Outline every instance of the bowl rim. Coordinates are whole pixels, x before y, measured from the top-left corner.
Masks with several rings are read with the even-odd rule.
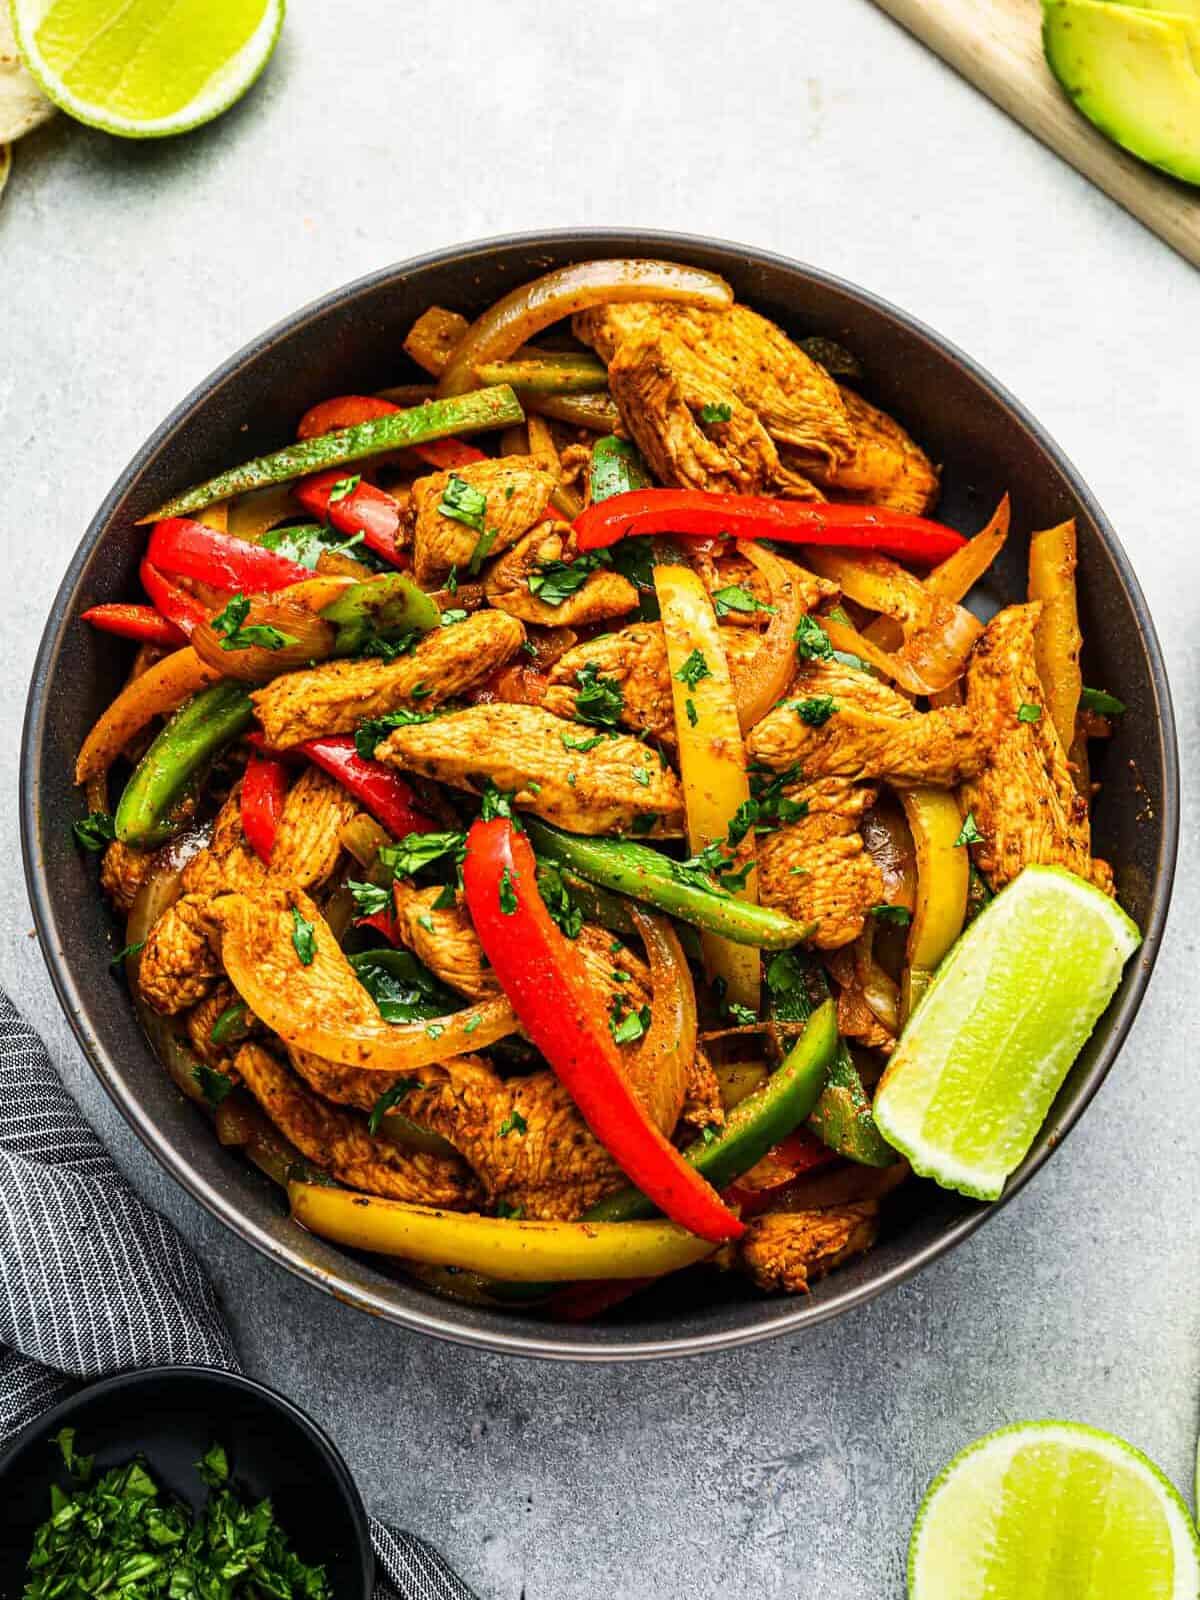
[[[1179,760],[1175,717],[1162,649],[1139,581],[1112,525],[1073,463],[1038,420],[982,365],[920,319],[848,279],[778,253],[713,236],[600,226],[505,233],[431,251],[372,271],[311,300],[250,340],[192,388],[145,440],[115,482],[91,520],[54,597],[35,660],[27,702],[20,757],[20,824],[23,865],[38,940],[56,995],[87,1058],[110,1098],[154,1157],[204,1208],[264,1255],[336,1299],[401,1326],[463,1345],[502,1354],[591,1363],[639,1361],[721,1352],[814,1327],[903,1283],[975,1232],[1025,1187],[1078,1123],[1110,1071],[1140,1007],[1161,945],[1171,899],[1180,830]],[[535,250],[540,247],[666,255],[673,249],[714,251],[785,270],[858,302],[895,324],[981,385],[1050,459],[1097,530],[1133,610],[1147,660],[1160,735],[1163,777],[1160,843],[1137,967],[1107,1020],[1107,1037],[1053,1139],[1021,1164],[998,1200],[973,1207],[921,1247],[872,1280],[814,1302],[797,1296],[779,1303],[778,1314],[749,1327],[591,1344],[575,1341],[569,1325],[517,1323],[485,1329],[462,1324],[436,1307],[414,1309],[306,1260],[280,1238],[249,1218],[229,1198],[158,1141],[154,1124],[113,1072],[107,1051],[90,1027],[85,996],[61,957],[54,954],[54,916],[44,866],[37,851],[38,785],[52,674],[74,592],[115,507],[177,429],[249,360],[260,356],[309,321],[407,275],[515,248]]]
[[[207,1382],[218,1388],[239,1390],[283,1415],[315,1444],[347,1506],[352,1521],[364,1600],[372,1596],[375,1577],[375,1560],[367,1512],[356,1482],[343,1455],[327,1432],[297,1403],[265,1383],[229,1369],[200,1363],[171,1363],[131,1369],[85,1384],[33,1418],[0,1451],[0,1484],[39,1439],[49,1439],[59,1426],[77,1421],[78,1413],[100,1396],[139,1388],[145,1384],[164,1379]]]

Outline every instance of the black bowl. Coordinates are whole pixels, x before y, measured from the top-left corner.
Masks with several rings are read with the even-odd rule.
[[[144,1457],[155,1479],[174,1496],[198,1510],[208,1495],[194,1466],[214,1442],[226,1447],[234,1486],[251,1503],[268,1496],[293,1549],[308,1563],[323,1563],[337,1600],[371,1600],[375,1566],[365,1510],[348,1468],[331,1440],[293,1403],[257,1382],[216,1369],[198,1366],[173,1366],[130,1372],[87,1386],[34,1421],[0,1456],[0,1595],[14,1597],[22,1592],[27,1560],[36,1530],[49,1514],[51,1484],[70,1484],[54,1439],[62,1426],[76,1429],[76,1449],[96,1457],[97,1472],[125,1463],[137,1454]]]
[[[1097,765],[1104,784],[1095,811],[1096,852],[1114,861],[1121,898],[1146,933],[1144,947],[1066,1082],[1028,1157],[1008,1184],[1006,1199],[1030,1179],[1078,1118],[1108,1072],[1141,1001],[1164,929],[1178,835],[1177,751],[1166,672],[1145,601],[1120,544],[1085,485],[1041,427],[990,377],[933,332],[872,295],[808,267],[735,245],[662,234],[563,232],[472,244],[388,268],[296,313],[232,358],[188,397],[143,446],[104,501],[66,575],[44,635],[29,696],[21,772],[24,858],[42,948],[64,1009],[100,1078],[133,1127],[190,1193],[259,1249],[339,1298],[421,1331],[498,1350],[575,1359],[643,1358],[725,1348],[813,1325],[899,1282],[973,1231],[994,1210],[924,1184],[907,1186],[892,1204],[880,1245],[800,1298],[768,1301],[741,1284],[697,1272],[667,1283],[598,1326],[555,1326],[530,1314],[505,1313],[447,1302],[391,1275],[381,1263],[337,1249],[283,1221],[279,1196],[254,1169],[218,1144],[154,1061],[124,992],[108,973],[114,923],[95,890],[94,865],[71,846],[70,821],[81,813],[70,772],[83,735],[120,683],[129,658],[125,647],[77,623],[83,608],[133,593],[144,532],[133,521],[187,484],[290,439],[301,412],[320,397],[386,386],[409,378],[400,342],[415,316],[433,302],[475,313],[514,285],[561,263],[598,256],[657,255],[715,269],[748,302],[799,335],[819,334],[842,342],[862,359],[868,395],[900,418],[945,470],[940,517],[970,533],[980,527],[1004,491],[1013,495],[1015,530],[985,605],[1024,597],[1028,532],[1074,516],[1079,526],[1082,612],[1087,680],[1117,691],[1130,708]]]

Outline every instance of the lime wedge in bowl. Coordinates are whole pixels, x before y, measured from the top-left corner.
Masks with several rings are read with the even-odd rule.
[[[986,1201],[999,1197],[1006,1179],[1026,1154],[1067,1072],[1112,997],[1126,962],[1142,941],[1137,927],[1116,902],[1083,880],[1057,867],[1029,867],[995,897],[954,946],[904,1031],[875,1097],[874,1116],[882,1134],[920,1173],[944,1186]]]
[[[1168,1479],[1140,1452],[1113,1435],[1068,1421],[1022,1422],[985,1436],[955,1457],[927,1490],[908,1547],[909,1600],[1196,1600],[1200,1593],[1200,1543],[1184,1502]]]
[[[161,137],[193,128],[219,115],[248,90],[271,56],[284,18],[283,0],[85,0],[8,0],[18,45],[30,71],[45,94],[72,117],[118,135],[139,138]]]

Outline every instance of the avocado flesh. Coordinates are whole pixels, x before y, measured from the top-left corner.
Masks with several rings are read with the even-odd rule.
[[[1043,35],[1047,59],[1057,78],[1079,108],[1104,133],[1135,155],[1192,184],[1200,184],[1200,15],[1191,16],[1191,0],[1167,0],[1167,7],[1143,7],[1136,3],[1113,4],[1105,0],[1043,0]]]

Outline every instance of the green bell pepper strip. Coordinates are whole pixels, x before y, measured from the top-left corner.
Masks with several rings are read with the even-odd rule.
[[[845,1040],[839,1037],[826,1085],[806,1121],[807,1128],[832,1150],[859,1164],[875,1167],[891,1166],[899,1157],[884,1140],[875,1122],[869,1098]],[[822,970],[800,952],[790,952],[773,960],[766,974],[770,1014],[776,1021],[808,1023],[814,1014],[813,988],[826,998],[830,992]],[[771,980],[774,973],[788,982]],[[820,1005],[833,1003],[825,998]]]
[[[250,1012],[243,1002],[235,1001],[225,1008],[216,1019],[210,1031],[209,1038],[211,1043],[219,1046],[239,1044],[249,1037],[252,1020]]]
[[[594,504],[616,495],[654,486],[653,480],[643,459],[634,445],[615,436],[607,436],[597,440],[593,447],[589,475],[590,500]]]
[[[640,935],[630,912],[628,898],[613,893],[583,878],[568,868],[558,865],[553,868],[558,874],[564,887],[581,912],[585,922],[594,924],[629,938],[639,939]],[[701,960],[701,944],[695,928],[686,924],[678,924],[675,930],[685,954],[691,959],[697,961]]]
[[[516,390],[525,389],[541,394],[563,394],[592,393],[604,389],[607,383],[607,369],[595,357],[580,355],[574,358],[549,360],[543,357],[485,363],[475,368],[476,376],[482,384],[490,386],[507,385]]]
[[[186,490],[140,520],[146,522],[186,515],[230,497],[392,451],[408,448],[450,436],[513,425],[524,421],[524,411],[510,387],[502,385],[390,413],[338,431],[302,440],[271,454],[250,460]]]
[[[537,853],[588,880],[652,906],[676,918],[739,943],[773,951],[789,949],[812,935],[816,924],[802,924],[774,910],[684,882],[673,873],[670,859],[649,847],[632,841],[587,837],[568,833],[524,813],[521,821]]]
[[[821,1096],[839,1045],[834,1001],[829,1000],[813,1011],[804,1031],[776,1071],[755,1091],[729,1113],[724,1128],[711,1140],[698,1139],[683,1152],[685,1160],[695,1167],[719,1192],[752,1167],[808,1117]],[[635,1188],[625,1187],[588,1209],[581,1221],[627,1221],[658,1215],[652,1203]]]
[[[176,831],[169,814],[204,767],[220,749],[241,735],[253,720],[253,704],[244,686],[224,679],[192,696],[172,715],[139,762],[122,795],[114,819],[116,838],[127,844],[144,848],[162,843]]]
[[[333,654],[340,657],[355,654],[372,634],[388,636],[411,632],[429,632],[440,626],[441,614],[435,602],[407,574],[391,573],[350,586],[320,612],[322,617],[336,627]]]

